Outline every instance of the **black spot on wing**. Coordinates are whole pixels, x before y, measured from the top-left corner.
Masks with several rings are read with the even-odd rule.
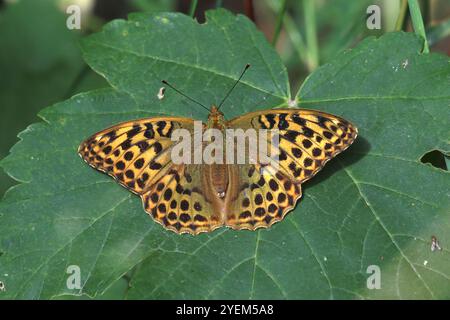
[[[129,138],[129,139],[133,137],[141,131],[141,127],[138,125],[134,125],[131,130],[130,130],[125,134],[127,134],[127,138]]]
[[[154,132],[152,123],[145,123],[146,129],[144,133],[144,136],[149,139],[153,139],[154,137]]]
[[[283,113],[279,115],[279,119],[278,128],[280,130],[284,130],[288,128],[289,126],[289,124],[286,120],[286,118],[287,114]]]
[[[301,126],[305,126],[306,124],[306,120],[302,118],[297,114],[293,114],[292,117],[293,122]]]
[[[159,121],[155,124],[157,124],[157,131],[160,136],[164,136],[163,133],[164,128],[165,128],[167,123],[165,122],[167,121]]]
[[[135,144],[139,147],[139,148],[141,152],[143,152],[147,150],[148,150],[149,146],[149,144],[145,141],[140,141]]]
[[[287,130],[286,133],[282,134],[282,136],[286,139],[291,142],[296,143],[296,139],[300,134],[299,132],[291,130]]]

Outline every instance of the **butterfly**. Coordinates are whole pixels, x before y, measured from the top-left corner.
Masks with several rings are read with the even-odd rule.
[[[78,152],[82,159],[92,167],[111,176],[121,185],[141,197],[145,211],[166,229],[179,233],[197,234],[212,231],[224,225],[236,230],[266,228],[283,219],[289,211],[293,209],[302,194],[301,184],[313,177],[331,159],[349,147],[357,137],[357,128],[350,122],[340,117],[319,111],[289,108],[251,112],[227,121],[219,109],[231,89],[220,105],[210,107],[208,121],[202,125],[202,130],[214,128],[223,132],[227,129],[277,130],[279,136],[278,155],[278,167],[268,163],[221,164],[189,163],[185,164],[173,163],[170,152],[176,144],[171,138],[176,129],[184,129],[194,135],[194,119],[170,116],[138,119],[121,123],[96,133],[81,143]],[[235,86],[244,74],[245,69],[235,84]]]

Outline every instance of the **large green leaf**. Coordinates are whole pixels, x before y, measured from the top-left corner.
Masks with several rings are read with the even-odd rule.
[[[421,42],[414,35],[401,33],[389,34],[379,39],[371,38],[317,70],[305,83],[299,95],[304,107],[334,112],[354,122],[361,131],[355,145],[328,165],[315,179],[305,185],[304,198],[285,220],[268,229],[255,232],[223,229],[197,236],[177,235],[164,229],[145,214],[139,199],[105,176],[86,166],[76,154],[77,145],[90,134],[120,121],[161,113],[205,119],[206,113],[170,90],[162,101],[156,98],[161,79],[166,79],[205,104],[218,103],[246,63],[253,65],[223,108],[227,117],[284,104],[290,100],[286,71],[277,55],[248,19],[220,10],[207,12],[207,24],[200,25],[182,14],[132,15],[128,21],[117,20],[83,42],[83,49],[89,65],[108,80],[112,88],[82,94],[44,110],[40,115],[45,121],[31,126],[20,135],[21,141],[1,164],[9,174],[23,183],[8,192],[0,207],[0,277],[7,289],[0,297],[13,298],[53,298],[65,294],[81,294],[66,287],[68,265],[80,265],[84,293],[93,296],[101,293],[126,273],[131,277],[127,298],[450,298],[450,255],[445,245],[449,243],[450,211],[447,173],[418,161],[423,152],[438,148],[448,151],[449,84],[449,60],[441,55],[420,55]],[[381,271],[381,289],[368,290],[366,286],[368,265],[378,265]],[[431,252],[431,235],[438,238],[444,250]]]
[[[5,157],[11,147],[17,140],[17,133],[25,129],[27,125],[38,120],[36,114],[43,106],[52,104],[73,94],[80,91],[80,85],[85,88],[97,88],[105,85],[104,80],[92,72],[81,73],[83,69],[87,67],[83,60],[76,44],[81,34],[76,30],[67,30],[66,25],[66,14],[57,7],[56,0],[22,0],[15,3],[8,4],[0,13],[0,104],[1,108],[0,127],[0,158]],[[0,198],[13,181],[0,169]],[[90,79],[90,83],[82,82],[85,78]]]

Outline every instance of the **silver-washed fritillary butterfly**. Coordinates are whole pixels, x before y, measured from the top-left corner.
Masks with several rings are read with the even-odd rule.
[[[172,133],[177,129],[185,129],[194,134],[194,119],[178,117],[160,117],[140,119],[118,124],[99,132],[82,142],[78,150],[79,154],[90,166],[113,177],[121,185],[141,197],[145,210],[162,226],[177,233],[186,233],[195,234],[212,231],[222,226],[227,226],[236,229],[250,229],[265,228],[283,219],[288,211],[292,210],[301,195],[301,184],[311,178],[331,159],[351,145],[357,136],[357,128],[345,119],[319,111],[289,108],[268,110],[249,113],[227,121],[217,106],[212,106],[207,121],[203,126],[203,131],[213,127],[224,132],[227,129],[279,129],[279,163],[277,171],[269,165],[255,164],[174,164],[171,160],[171,150],[175,142],[171,140]]]

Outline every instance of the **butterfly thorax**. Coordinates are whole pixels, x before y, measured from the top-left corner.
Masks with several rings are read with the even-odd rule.
[[[225,124],[224,114],[214,105],[213,105],[210,110],[210,115],[209,113],[207,124],[207,128],[213,128],[221,130],[224,130],[226,125]]]

